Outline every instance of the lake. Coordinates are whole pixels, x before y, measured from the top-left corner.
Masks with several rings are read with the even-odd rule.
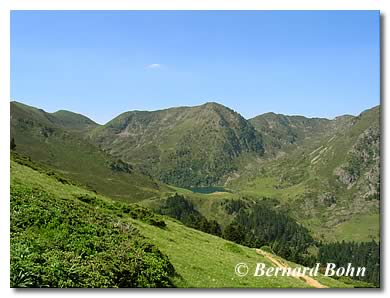
[[[190,188],[191,191],[196,193],[209,194],[217,192],[231,192],[223,187],[219,187],[217,186],[215,187],[200,187]]]

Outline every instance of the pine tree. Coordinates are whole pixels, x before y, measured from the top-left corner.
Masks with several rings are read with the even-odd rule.
[[[11,150],[15,150],[16,149],[16,145],[14,137],[12,137],[11,140],[10,144],[10,148]]]

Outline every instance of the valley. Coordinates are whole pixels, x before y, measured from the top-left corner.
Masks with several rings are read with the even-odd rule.
[[[172,218],[157,216],[156,220],[166,224],[162,227],[142,215],[143,210],[124,203],[119,203],[106,197],[74,185],[63,183],[51,176],[11,160],[11,209],[12,213],[11,244],[11,286],[16,287],[36,286],[63,287],[124,287],[131,286],[140,287],[162,286],[214,288],[219,287],[306,288],[311,286],[292,277],[264,278],[250,276],[243,278],[234,274],[234,266],[243,260],[252,266],[261,261],[271,267],[272,263],[266,258],[256,254],[255,250],[185,226]],[[320,283],[339,288],[352,287],[359,284],[353,281],[343,282],[319,275]],[[135,260],[133,253],[126,257],[123,253],[132,247],[124,244],[141,240]],[[109,274],[108,261],[119,270],[115,276]],[[56,276],[46,272],[54,263],[56,267]],[[123,255],[125,262],[119,264],[110,254],[116,257]],[[95,224],[108,227],[103,231],[95,231]],[[70,251],[61,247],[67,237]],[[137,272],[138,276],[127,270],[136,270],[143,269]],[[154,268],[157,261],[162,267]],[[33,213],[36,221],[30,221]],[[72,233],[82,238],[72,237]],[[40,257],[41,253],[45,258]]]
[[[58,207],[65,214],[70,211],[68,203],[76,208],[92,208],[96,218],[107,218],[109,223],[118,222],[124,237],[135,238],[127,232],[126,225],[132,226],[156,248],[154,257],[161,261],[161,279],[153,281],[154,275],[139,278],[151,286],[206,287],[311,287],[307,282],[291,278],[275,279],[241,278],[234,275],[234,265],[242,261],[253,264],[263,262],[273,265],[268,259],[254,250],[267,245],[284,264],[290,262],[309,264],[320,257],[327,258],[334,245],[346,241],[355,250],[373,250],[373,257],[380,240],[380,106],[362,112],[359,116],[344,115],[334,119],[310,118],[267,113],[248,120],[235,111],[217,103],[209,103],[194,107],[179,107],[156,111],[130,111],[122,114],[102,126],[82,115],[67,111],[51,113],[16,102],[11,102],[11,189],[11,200],[24,200],[24,206],[34,198],[41,198],[35,192],[44,193],[43,198],[67,203]],[[29,265],[18,259],[22,249],[31,250],[22,243],[35,232],[42,237],[42,244],[51,242],[47,235],[53,233],[50,219],[45,219],[50,226],[30,224],[24,232],[15,227],[15,244],[12,250],[22,269],[15,268],[14,278],[34,262]],[[325,287],[379,286],[379,263],[364,259],[372,270],[369,280],[338,280],[322,277],[316,282]],[[96,280],[96,286],[122,286],[118,280]],[[43,282],[34,278],[42,272],[23,282],[28,286],[30,282]],[[79,264],[81,271],[91,265],[84,262]],[[77,193],[88,194],[87,199],[78,199]],[[164,256],[169,259],[175,271],[171,269]],[[91,256],[100,258],[99,253],[91,252]],[[88,223],[94,225],[94,219],[87,218]],[[149,258],[147,248],[142,254]],[[18,194],[22,188],[26,195]],[[40,201],[36,208],[44,206]],[[82,212],[75,217],[83,217]],[[19,280],[15,285],[23,285]]]

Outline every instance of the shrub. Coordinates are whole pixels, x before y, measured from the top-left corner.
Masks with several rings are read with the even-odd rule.
[[[74,197],[60,198],[49,194],[39,189],[33,189],[17,184],[12,184],[11,192],[11,287],[167,287],[173,286],[170,279],[174,273],[174,269],[167,256],[161,253],[156,247],[145,240],[135,227],[117,216],[118,210],[114,204],[109,204],[113,209],[103,207],[98,209],[92,208],[89,204],[98,204],[102,203],[95,197],[85,194],[79,194]],[[156,220],[156,224],[161,224]]]

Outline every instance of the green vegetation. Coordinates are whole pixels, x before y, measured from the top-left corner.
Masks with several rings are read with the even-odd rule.
[[[250,120],[258,131],[264,133],[264,144],[266,149],[272,146],[268,143],[270,135],[275,134],[279,135],[281,141],[285,141],[289,133],[296,136],[293,142],[276,146],[274,151],[266,150],[269,159],[253,159],[236,176],[231,176],[226,186],[243,196],[256,200],[262,197],[277,198],[294,219],[309,229],[314,238],[325,241],[344,240],[361,240],[378,239],[378,223],[369,219],[379,215],[380,183],[380,170],[379,139],[380,135],[379,120],[379,106],[361,113],[358,117],[348,116],[339,117],[333,120],[310,119],[270,114],[262,115]],[[358,217],[362,218],[361,223],[354,225]],[[342,234],[344,225],[346,233]]]
[[[177,275],[174,279],[174,284],[179,287],[222,288],[239,288],[243,287],[260,288],[307,288],[311,286],[299,279],[291,277],[254,277],[253,274],[258,262],[265,263],[267,267],[274,266],[268,259],[255,253],[255,250],[244,246],[233,243],[212,235],[207,234],[184,226],[174,221],[166,220],[168,227],[162,230],[152,226],[142,223],[135,223],[136,227],[164,253],[168,256],[175,268]],[[330,287],[341,288],[347,288],[354,287],[355,283],[348,284],[320,275],[318,280]],[[250,269],[250,274],[244,277],[237,276],[234,272],[234,268],[239,263],[246,263]]]
[[[85,192],[74,194],[63,192],[60,197],[48,192],[43,188],[31,185],[32,180],[20,182],[17,172],[12,172],[11,197],[11,287],[165,287],[172,286],[170,279],[174,274],[174,269],[168,258],[142,236],[134,226],[124,219],[120,208],[116,204],[105,201]],[[34,174],[34,178],[42,181],[57,188],[61,183],[50,177],[38,173],[13,163],[12,167],[25,174],[24,179]],[[83,191],[73,186],[68,185],[68,189]]]
[[[269,288],[283,288],[287,287],[298,288],[310,287],[303,282],[291,277],[278,278],[260,277],[255,277],[251,275],[244,277],[237,276],[234,271],[236,264],[243,262],[247,264],[253,271],[257,262],[262,262],[269,266],[273,265],[265,258],[256,254],[254,250],[243,246],[232,243],[215,236],[203,233],[199,231],[186,227],[179,223],[167,220],[167,228],[162,230],[146,224],[140,223],[135,224],[138,229],[160,249],[163,253],[167,255],[174,266],[178,276],[174,278],[175,285],[179,287],[221,288],[242,287]],[[338,284],[342,287],[349,287],[344,284]]]
[[[138,286],[147,287],[162,286],[191,287],[310,287],[304,282],[291,277],[254,277],[250,275],[244,278],[235,275],[234,268],[237,263],[246,262],[253,271],[257,262],[264,262],[268,267],[272,264],[265,258],[256,254],[254,250],[187,227],[168,218],[162,218],[137,205],[113,201],[100,195],[71,184],[63,184],[53,177],[11,160],[11,287],[133,287]],[[349,287],[354,286],[328,278],[320,277],[333,287]],[[150,215],[166,224],[164,228],[149,221]]]
[[[10,148],[11,150],[15,150],[16,149],[16,145],[14,137],[12,137],[10,143]]]
[[[68,129],[80,131],[83,131],[92,129],[98,126],[99,125],[87,117],[83,115],[71,112],[69,111],[61,110],[51,114],[54,116],[56,120],[56,124]]]
[[[315,243],[307,229],[297,223],[284,213],[275,211],[272,207],[276,205],[275,201],[263,200],[250,205],[250,208],[242,208],[242,204],[236,203],[229,208],[234,210],[237,214],[233,222],[224,229],[223,233],[223,237],[229,240],[251,247],[261,247],[267,244],[278,255],[293,261],[303,263],[308,263],[305,258],[308,253],[308,248]]]
[[[332,262],[338,249],[344,253],[336,260],[340,265],[348,261],[348,253],[371,253],[370,258],[354,260],[371,268],[368,279],[358,281],[345,278],[335,280],[321,276],[317,279],[323,285],[333,287],[363,287],[378,286],[379,270],[376,251],[379,247],[380,147],[379,106],[357,116],[344,116],[331,120],[279,115],[268,113],[247,121],[234,111],[215,103],[151,112],[126,112],[102,126],[81,115],[66,111],[50,113],[12,101],[11,106],[11,284],[16,287],[162,287],[171,286],[196,287],[309,287],[305,281],[292,278],[240,278],[234,274],[235,263],[246,262],[252,266],[257,262],[271,263],[266,256],[257,255],[252,248],[257,248],[295,266],[291,261],[310,266],[317,261]]]
[[[122,114],[105,125],[92,130],[89,134],[94,141],[105,150],[113,155],[133,164],[165,183],[188,188],[214,185],[220,181],[224,175],[237,170],[235,159],[244,153],[254,153],[260,156],[264,153],[261,137],[247,120],[237,113],[221,105],[214,103],[208,103],[200,106],[176,108],[152,112],[129,112]]]
[[[288,116],[272,113],[267,113],[254,117],[248,121],[263,135],[264,143],[268,155],[274,155],[281,150],[287,150],[295,148],[303,142],[307,138],[311,138],[318,134],[324,134],[331,126],[331,120],[320,118],[308,118],[301,116]]]
[[[208,220],[200,213],[196,210],[191,202],[186,200],[184,196],[178,195],[177,193],[172,196],[167,198],[164,205],[155,210],[157,212],[161,214],[170,216],[179,220],[187,226],[197,229],[201,231],[219,236],[221,235],[221,228],[219,224],[214,220]]]
[[[11,133],[17,145],[16,152],[23,154],[40,163],[59,172],[63,176],[98,192],[102,193],[119,200],[138,201],[158,195],[160,191],[169,190],[165,186],[133,169],[131,165],[109,155],[84,138],[80,131],[85,131],[85,125],[79,125],[79,131],[75,125],[69,125],[69,118],[65,121],[63,113],[55,113],[51,114],[16,102],[11,102]],[[66,116],[82,117],[80,115],[67,112]],[[83,118],[77,123],[87,121],[87,127],[89,122]]]
[[[331,240],[338,241],[346,240],[347,241],[361,241],[363,242],[372,240],[379,241],[380,239],[380,218],[379,214],[369,214],[365,215],[357,215],[353,216],[350,220],[339,224],[335,227],[334,232],[334,239],[331,238]]]
[[[366,267],[366,274],[363,276],[354,276],[353,278],[372,283],[379,288],[380,284],[380,245],[374,241],[357,243],[353,242],[342,242],[324,244],[320,246],[318,259],[323,263],[329,262],[334,263],[338,266],[342,266],[347,267],[348,263],[353,264],[354,267]]]

